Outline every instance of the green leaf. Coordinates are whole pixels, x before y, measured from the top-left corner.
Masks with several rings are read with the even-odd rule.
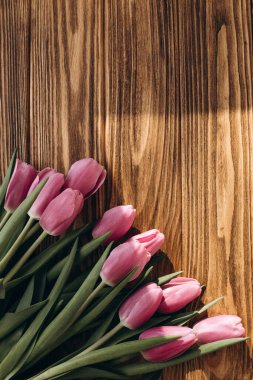
[[[62,271],[53,288],[48,298],[48,303],[44,307],[37,315],[33,321],[19,340],[16,345],[12,347],[12,348],[7,355],[0,364],[0,379],[4,379],[15,367],[21,359],[35,338],[46,318],[58,299],[63,288],[71,271],[75,256],[78,244],[78,240],[76,240],[69,256],[69,259]]]
[[[198,311],[189,311],[191,312],[180,313],[178,314],[173,318],[169,321],[169,325],[174,326],[174,325],[181,326],[187,323],[196,316],[198,315]]]
[[[45,269],[41,269],[43,270],[37,272],[35,275],[35,285],[36,283],[34,294],[33,302],[37,303],[38,302],[42,301],[44,298],[46,287],[46,275],[47,273]]]
[[[205,305],[199,310],[197,311],[199,315],[200,314],[204,312],[224,298],[223,296],[222,296],[218,298]]]
[[[35,281],[34,277],[32,277],[28,284],[28,285],[20,300],[18,305],[16,309],[16,312],[20,312],[20,311],[24,310],[31,305],[33,297],[34,291]]]
[[[34,274],[40,269],[47,264],[50,260],[70,243],[79,236],[87,230],[88,226],[86,226],[79,229],[70,231],[64,238],[60,239],[47,248],[34,258],[19,271],[19,277],[11,281],[6,284],[6,288],[7,290],[15,287]]]
[[[63,334],[67,334],[66,329],[70,327],[75,321],[75,317],[82,305],[86,299],[91,293],[98,279],[100,272],[105,261],[110,252],[112,245],[112,243],[107,247],[102,255],[85,280],[82,285],[72,298],[64,308],[47,327],[43,332],[39,338],[34,350],[31,356],[31,360],[37,359],[38,357],[40,358],[53,349],[55,344],[59,341],[59,337]]]
[[[111,233],[105,233],[99,237],[95,239],[94,239],[83,246],[81,247],[78,253],[77,258],[75,265],[79,265],[85,258],[100,246],[103,242],[110,234]],[[58,275],[65,264],[67,258],[63,258],[63,259],[53,266],[48,273],[48,281],[51,281],[55,279]]]
[[[4,340],[0,342],[0,363],[3,359],[11,349],[14,345],[15,346],[22,335],[26,324],[21,325],[17,330],[10,334]],[[32,278],[29,283],[23,295],[20,300],[16,309],[16,313],[23,310],[30,306],[32,301],[34,289],[34,278]]]
[[[0,210],[2,210],[4,205],[4,201],[8,185],[10,180],[16,163],[17,149],[14,150],[14,151],[8,167],[6,175],[4,179],[0,188]]]
[[[0,258],[2,258],[6,252],[6,248],[8,245],[9,241],[15,233],[16,231],[19,227],[21,223],[23,223],[25,217],[26,217],[27,213],[37,197],[45,184],[47,180],[43,180],[33,191],[19,206],[13,213],[9,219],[3,227],[0,232]]]
[[[183,271],[177,271],[179,272],[175,272],[158,278],[158,285],[161,286],[165,284],[174,278],[183,273]]]
[[[220,297],[216,299],[205,305],[199,310],[182,313],[177,314],[175,317],[176,318],[171,319],[170,323],[168,324],[173,325],[178,325],[182,326],[189,322],[190,321],[196,316],[201,314],[220,301],[224,297]]]
[[[106,361],[115,359],[120,357],[145,350],[159,345],[164,344],[179,338],[178,336],[176,337],[162,337],[139,340],[123,343],[116,345],[99,349],[86,354],[81,354],[75,357],[68,361],[57,366],[51,368],[47,370],[41,374],[32,378],[34,380],[43,380],[50,379],[59,374],[64,374],[69,371],[75,370],[82,367],[87,366]]]
[[[87,277],[90,271],[86,271],[88,272],[82,273],[76,277],[70,282],[67,284],[63,291],[63,293],[67,293],[76,292],[80,287],[84,281]]]
[[[10,333],[35,314],[47,303],[47,300],[40,302],[31,306],[24,310],[13,313],[6,313],[2,319],[0,321],[0,340],[2,339]]]
[[[74,380],[93,379],[103,378],[106,379],[125,379],[126,377],[110,371],[102,369],[89,367],[84,367],[86,368],[82,368],[75,370],[63,375],[60,375],[60,379],[63,380]]]
[[[23,366],[26,361],[30,355],[34,347],[36,340],[35,338],[32,343],[25,352],[24,355],[23,354],[20,360],[19,360],[17,364],[12,370],[6,377],[5,380],[9,380],[13,379],[13,377]]]
[[[137,267],[135,267],[119,284],[112,288],[111,292],[105,297],[92,309],[82,318],[79,319],[64,335],[64,340],[62,341],[65,341],[71,337],[81,332],[86,326],[97,318],[106,308],[109,305],[125,286],[133,275],[137,269]]]
[[[157,363],[145,362],[138,364],[134,364],[122,366],[117,370],[121,373],[127,376],[133,376],[140,375],[152,372],[176,365],[181,364],[189,360],[197,358],[215,351],[238,343],[243,342],[249,338],[234,338],[232,339],[228,339],[206,344],[192,349],[188,351],[184,354],[180,356],[165,362]]]

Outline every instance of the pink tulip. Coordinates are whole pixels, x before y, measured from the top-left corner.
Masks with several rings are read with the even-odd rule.
[[[175,326],[163,326],[159,327],[155,327],[145,331],[140,335],[139,339],[147,339],[156,337],[167,336],[181,336],[177,340],[167,343],[161,345],[157,347],[143,351],[142,354],[145,359],[152,362],[159,362],[168,360],[181,354],[187,350],[194,345],[197,339],[192,329],[187,327]]]
[[[146,248],[151,255],[153,255],[159,250],[161,246],[164,242],[164,234],[159,231],[160,230],[153,229],[151,230],[150,230],[134,236],[129,239],[128,240],[128,241],[137,240]]]
[[[119,315],[121,323],[126,327],[130,329],[136,329],[141,326],[150,319],[157,309],[161,301],[162,297],[162,290],[157,284],[153,283],[148,283],[142,287],[130,296],[122,305],[119,310]]]
[[[193,330],[197,337],[199,343],[202,344],[208,343],[225,339],[234,338],[245,337],[245,331],[243,326],[241,322],[242,321],[240,317],[235,315],[219,315],[213,317],[207,318],[199,322],[194,325]]]
[[[78,190],[66,189],[49,203],[42,215],[40,220],[40,224],[43,229],[50,235],[57,236],[63,234],[68,228],[82,209],[84,200],[82,194]]]
[[[112,241],[120,239],[129,230],[132,225],[135,218],[136,212],[132,205],[121,205],[123,206],[118,206],[106,211],[100,221],[97,223],[92,232],[93,238],[98,237],[109,231],[111,232],[110,236],[105,240],[106,245],[107,244]]]
[[[144,246],[137,241],[132,241],[130,242],[126,242],[113,249],[109,256],[105,262],[101,271],[100,275],[103,281],[110,286],[114,286],[126,276],[134,267],[138,266],[138,269],[132,277],[130,281],[132,281],[137,278],[142,271],[144,267],[147,263],[150,260],[151,256]]]
[[[37,173],[35,169],[30,165],[18,159],[17,158],[15,167],[10,181],[7,190],[5,200],[5,208],[8,212],[12,212],[23,202],[27,195],[29,189]]]
[[[31,218],[35,219],[39,219],[50,202],[59,194],[64,183],[64,175],[60,173],[54,172],[55,173],[50,173],[49,178],[47,182],[43,188],[30,209],[28,213]]]
[[[192,284],[194,284],[200,286],[200,284],[196,279],[185,277],[178,277],[171,280],[167,283],[162,286],[163,289],[169,288],[180,285],[184,285],[186,286]]]
[[[28,194],[28,195],[44,180],[48,178],[57,172],[56,171],[56,170],[49,167],[48,167],[38,172],[36,177],[32,183],[29,189]]]
[[[96,192],[103,183],[105,179],[106,175],[106,171],[103,166],[102,166],[95,160],[91,158],[86,158],[78,161],[73,164],[70,169],[67,176],[65,183],[64,188],[71,188],[75,190],[79,190],[83,194],[84,198],[87,198]]]
[[[167,314],[173,313],[185,307],[189,303],[199,296],[201,292],[201,288],[199,283],[197,280],[189,278],[182,277],[171,280],[168,284],[166,284],[162,287],[163,293],[163,298],[160,305],[158,310],[162,313]]]

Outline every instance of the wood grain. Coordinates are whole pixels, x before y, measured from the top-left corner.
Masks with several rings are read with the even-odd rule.
[[[106,208],[122,203],[133,203],[137,208],[138,214],[135,227],[141,230],[153,227],[161,229],[168,237],[163,250],[169,255],[170,263],[160,263],[159,273],[182,269],[186,275],[196,277],[208,287],[204,299],[208,301],[222,294],[226,298],[209,313],[237,313],[241,315],[248,334],[252,336],[252,220],[253,211],[252,192],[253,187],[252,164],[253,155],[252,110],[252,13],[250,0],[205,0],[154,1],[128,0],[0,0],[0,52],[1,56],[0,115],[1,172],[4,172],[13,147],[18,145],[23,159],[29,160],[39,168],[49,164],[65,171],[72,162],[82,157],[92,155],[108,168],[108,177],[105,186],[86,206],[85,219],[101,214]],[[252,349],[250,342],[212,355],[205,359],[192,362],[164,372],[164,379],[172,380],[233,379],[252,379],[251,365]]]

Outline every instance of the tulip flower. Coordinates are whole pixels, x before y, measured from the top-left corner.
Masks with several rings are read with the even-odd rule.
[[[142,287],[130,296],[121,306],[119,310],[119,315],[121,324],[130,329],[136,329],[148,321],[157,310],[162,298],[162,291],[160,287],[154,283],[148,283]]]
[[[159,231],[160,230],[158,230],[154,229],[150,230],[134,236],[127,240],[130,241],[136,240],[138,241],[146,248],[151,255],[153,255],[159,250],[161,246],[164,242],[164,234]]]
[[[187,350],[194,345],[197,340],[193,330],[187,327],[175,326],[163,326],[159,327],[155,327],[145,331],[139,337],[140,340],[146,339],[163,336],[181,336],[177,340],[167,343],[161,345],[157,347],[146,350],[142,352],[143,357],[147,360],[153,362],[159,362],[168,360],[181,354]]]
[[[70,188],[74,190],[79,190],[83,195],[85,199],[89,197],[96,192],[103,183],[105,179],[106,175],[106,171],[103,166],[102,166],[95,160],[91,158],[86,158],[78,161],[73,164],[70,169],[66,178],[64,189]]]
[[[136,211],[132,205],[121,205],[123,206],[118,206],[111,209],[105,212],[103,216],[93,229],[92,234],[93,238],[96,238],[100,236],[109,231],[111,232],[110,236],[103,242],[106,244],[119,239],[129,230],[132,225],[136,215]]]
[[[181,278],[177,278],[170,281],[169,283],[162,286],[163,298],[160,305],[158,310],[162,313],[167,314],[173,313],[183,308],[189,303],[199,296],[201,292],[201,287],[198,281],[194,279],[182,277]]]
[[[132,276],[131,281],[137,278],[142,271],[144,267],[151,258],[150,254],[142,244],[137,241],[133,240],[134,241],[129,241],[119,245],[118,247],[114,248],[105,262],[102,269],[100,273],[103,282],[110,286],[114,286],[126,276],[134,267],[138,266],[138,268],[134,275]]]
[[[46,167],[37,173],[37,175],[32,183],[30,187],[27,195],[28,195],[44,180],[50,177],[57,172],[56,171],[56,170],[52,168],[48,167]]]
[[[49,175],[49,179],[33,204],[28,213],[31,218],[36,219],[40,219],[41,216],[44,211],[50,202],[59,194],[64,183],[64,175],[55,171],[46,173]],[[43,179],[48,178],[46,174]],[[33,187],[33,183],[31,187],[33,189],[32,190],[37,186]],[[42,181],[38,180],[38,183]],[[31,188],[29,191],[30,192]]]
[[[57,236],[63,234],[73,222],[82,209],[84,200],[82,194],[78,190],[66,189],[49,203],[42,215],[40,219],[40,226],[50,235]]]
[[[5,208],[7,212],[12,213],[23,201],[26,197],[29,189],[36,176],[37,173],[34,167],[18,159],[17,158],[15,167],[10,181],[7,190],[5,200]]]
[[[235,315],[219,315],[213,317],[207,318],[195,324],[193,328],[194,333],[195,333],[199,343],[202,344],[209,343],[225,339],[244,337],[245,335],[245,330],[241,322],[242,321],[240,317]]]

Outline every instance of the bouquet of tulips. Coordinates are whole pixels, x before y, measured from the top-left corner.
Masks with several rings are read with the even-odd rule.
[[[76,218],[81,211],[85,200],[96,192],[105,180],[106,170],[91,157],[73,163],[66,177],[49,167],[38,172],[30,165],[17,159],[15,151],[0,190],[0,379],[74,379],[124,379],[140,374],[146,379],[159,379],[162,369],[192,359],[245,340],[245,334],[240,317],[233,315],[221,315],[192,322],[220,299],[215,300],[198,310],[192,306],[192,301],[201,296],[202,288],[198,281],[192,278],[178,277],[182,272],[172,273],[151,281],[152,265],[155,261],[155,255],[164,241],[164,235],[155,228],[123,240],[134,221],[136,212],[131,205],[118,206],[106,211],[100,220],[84,226],[77,224]]]

